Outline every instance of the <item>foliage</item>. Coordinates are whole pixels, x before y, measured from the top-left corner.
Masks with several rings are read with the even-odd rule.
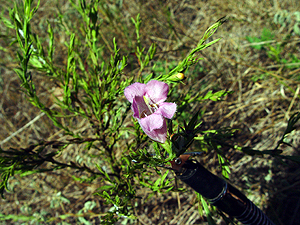
[[[287,127],[286,128],[283,134],[281,139],[277,142],[277,144],[275,148],[270,150],[261,150],[263,151],[253,149],[248,147],[243,147],[235,146],[235,148],[249,155],[270,155],[274,157],[277,157],[281,159],[287,159],[300,163],[300,157],[298,156],[294,156],[282,155],[283,151],[279,149],[284,145],[289,145],[290,147],[290,143],[289,143],[284,140],[288,137],[286,136],[292,135],[292,131],[296,128],[295,126],[300,119],[300,112],[293,114],[288,121]]]
[[[284,40],[278,41],[275,40],[275,35],[273,31],[269,29],[264,28],[260,37],[256,37],[246,36],[246,40],[251,43],[251,47],[262,52],[264,54],[266,54],[269,59],[274,63],[276,63],[285,68],[291,69],[295,69],[295,70],[299,68],[300,60],[298,56],[294,54],[285,54],[288,50],[288,44],[293,40],[293,36],[288,33],[285,35]],[[255,82],[261,80],[267,79],[270,75],[270,73],[267,72],[259,74],[253,76],[252,79]],[[299,76],[295,78],[299,81]],[[299,14],[294,14],[297,15]],[[297,26],[298,28],[298,23]]]

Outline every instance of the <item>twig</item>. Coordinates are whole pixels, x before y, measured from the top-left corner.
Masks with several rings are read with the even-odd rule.
[[[296,90],[293,98],[290,104],[286,114],[286,117],[288,117],[288,115],[289,115],[292,108],[295,102],[296,98],[297,98],[299,93],[300,86],[299,84]]]
[[[46,114],[43,112],[38,115],[32,120],[25,125],[21,128],[15,132],[13,133],[2,141],[0,142],[0,146],[8,141],[12,138],[17,135],[23,131],[38,120]],[[51,109],[55,106],[53,105],[49,108]]]
[[[22,132],[23,131],[28,127],[34,123],[38,120],[43,116],[46,114],[42,112],[43,113],[41,113],[32,120],[25,125],[21,128],[15,132],[13,133],[2,141],[0,142],[0,146],[1,145],[5,143],[15,136]]]
[[[275,43],[279,44],[286,43],[286,41],[282,41],[280,42],[276,40],[267,40],[269,41],[265,41],[250,43],[239,46],[243,48],[244,47],[254,46],[268,44]],[[300,40],[300,39],[296,38],[296,39],[289,40],[288,43],[296,42],[297,44]]]

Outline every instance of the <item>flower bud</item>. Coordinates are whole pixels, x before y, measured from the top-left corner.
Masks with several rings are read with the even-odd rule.
[[[182,73],[178,73],[174,75],[173,75],[167,79],[172,82],[177,82],[182,80],[185,79],[185,75]]]
[[[175,75],[178,79],[183,80],[185,77],[186,76],[182,73],[179,73]]]

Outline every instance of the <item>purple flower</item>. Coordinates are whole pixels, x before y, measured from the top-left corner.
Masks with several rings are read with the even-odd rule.
[[[171,103],[165,102],[170,87],[166,83],[154,80],[150,80],[147,84],[135,83],[125,88],[124,93],[129,102],[133,104],[131,107],[134,114],[133,116],[137,119],[143,130],[150,138],[156,141],[163,143],[166,141],[167,135],[167,127],[166,123],[165,118],[171,119],[175,113],[177,106],[175,103]]]

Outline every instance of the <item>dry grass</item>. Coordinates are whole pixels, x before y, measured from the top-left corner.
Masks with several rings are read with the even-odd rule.
[[[287,119],[295,112],[299,111],[300,66],[290,69],[268,57],[265,51],[253,49],[245,37],[260,37],[265,27],[274,33],[273,43],[282,42],[291,30],[293,23],[283,28],[273,22],[274,15],[282,9],[292,13],[300,10],[300,5],[295,1],[286,0],[280,1],[253,1],[214,0],[216,1],[124,1],[121,15],[113,14],[111,18],[103,11],[99,13],[104,22],[102,32],[103,42],[108,49],[112,48],[111,40],[114,36],[123,54],[131,54],[135,33],[129,19],[140,13],[142,20],[141,36],[143,45],[148,46],[153,42],[157,43],[158,54],[155,60],[168,62],[180,61],[190,48],[196,46],[206,28],[218,19],[227,15],[228,21],[218,31],[215,36],[223,39],[202,53],[204,60],[199,63],[205,72],[190,69],[188,76],[195,77],[198,83],[194,86],[204,93],[210,89],[227,89],[235,92],[226,97],[225,101],[208,103],[203,106],[207,111],[203,118],[204,122],[203,129],[214,129],[227,126],[241,129],[234,139],[240,144],[262,150],[274,148],[281,136],[287,123]],[[56,224],[61,220],[58,215],[71,214],[65,221],[71,224],[76,224],[78,211],[82,209],[86,201],[95,201],[96,207],[91,211],[81,211],[94,225],[98,222],[97,216],[104,212],[106,208],[101,199],[93,194],[100,185],[96,180],[90,185],[73,180],[72,175],[85,175],[68,169],[44,174],[37,174],[26,177],[15,176],[9,181],[11,192],[5,193],[6,199],[1,199],[1,213],[6,215],[11,214],[19,215],[52,217],[53,221],[46,224]],[[300,224],[300,172],[299,165],[288,161],[284,163],[275,158],[245,156],[241,153],[229,150],[228,155],[231,165],[230,181],[239,188],[278,224]],[[2,126],[0,133],[0,139],[4,140],[23,127],[39,115],[38,120],[3,144],[2,148],[27,146],[38,140],[50,140],[62,138],[62,133],[52,125],[50,120],[27,102],[20,88],[20,81],[12,70],[15,66],[13,47],[6,51],[0,51],[0,70],[1,82],[0,119]],[[146,201],[150,193],[148,189],[138,189],[139,196],[143,196],[135,210],[138,219],[135,224],[206,224],[205,217],[199,216],[193,193],[188,187],[186,193],[178,195],[174,193],[153,196]],[[61,52],[56,59],[57,65],[64,66],[66,62],[66,49],[63,42],[67,39],[55,21],[55,15],[58,9],[69,19],[66,23],[81,24],[77,14],[70,9],[70,3],[66,1],[48,1],[42,2],[32,29],[42,36],[46,36],[45,27],[47,19],[53,24],[57,46]],[[53,85],[41,76],[37,79],[39,95],[47,106],[53,106],[53,99],[49,98]],[[290,54],[294,54],[299,59],[300,36],[293,35],[279,56],[288,60]],[[284,148],[284,155],[299,155],[299,139],[300,132],[298,128],[290,137],[294,147]],[[214,172],[219,173],[216,157],[213,153],[206,153],[198,159]],[[70,147],[63,156],[66,161],[82,151],[81,147]],[[129,55],[127,69],[129,74],[135,72],[136,59]],[[55,201],[59,192],[71,202]],[[85,121],[80,121],[78,131],[88,130]],[[0,44],[6,48],[8,41],[2,37]],[[9,36],[14,34],[7,32],[2,26],[1,33]],[[2,224],[18,224],[13,221],[6,221]],[[262,78],[255,81],[251,78],[261,75]],[[185,85],[193,85],[188,78]],[[107,2],[107,6],[113,9],[113,5]]]

